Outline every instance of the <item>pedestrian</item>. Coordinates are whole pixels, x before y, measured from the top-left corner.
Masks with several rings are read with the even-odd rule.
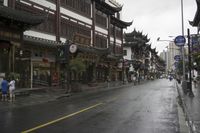
[[[7,101],[7,97],[8,87],[8,83],[6,79],[4,77],[1,83],[2,95],[2,101]]]
[[[15,100],[15,96],[14,92],[15,88],[15,81],[13,77],[12,79],[9,83],[9,88],[10,100],[11,102]]]
[[[195,76],[193,78],[194,86],[196,89],[197,84],[197,80]]]
[[[136,84],[136,76],[133,76],[133,82],[135,86]]]

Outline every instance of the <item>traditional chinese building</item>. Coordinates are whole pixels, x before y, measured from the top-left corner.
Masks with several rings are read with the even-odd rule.
[[[126,71],[127,71],[128,79],[130,79],[130,77],[133,73],[135,75],[133,76],[137,76],[137,78],[147,78],[150,61],[150,55],[151,45],[147,44],[149,41],[147,35],[143,35],[142,32],[139,32],[134,29],[134,31],[130,33],[125,33],[124,38],[125,39],[124,46],[124,55],[127,60],[128,60],[129,64],[129,66]],[[129,57],[129,59],[126,57],[129,52],[130,59]],[[128,73],[128,71],[131,71],[131,73]]]
[[[194,69],[197,70],[198,74],[200,73],[200,57],[199,59],[200,55],[199,57],[200,53],[200,34],[199,36],[200,30],[200,0],[196,0],[197,7],[197,11],[196,12],[193,20],[191,22],[190,20],[190,25],[194,26],[192,27],[197,27],[197,35],[193,36],[192,37],[192,53],[194,64]]]
[[[14,73],[21,73],[21,79],[23,79],[23,84],[30,84],[30,73],[26,73],[30,71],[30,55],[31,57],[30,49],[26,50],[24,46],[25,42],[24,37],[24,31],[25,31],[44,22],[46,18],[46,14],[44,11],[40,13],[36,14],[31,14],[33,13],[17,10],[16,10],[14,5],[14,1],[12,2],[10,1],[7,6],[4,6],[2,1],[0,7],[0,61],[0,71],[1,75],[6,76],[13,74],[12,76],[15,76]]]
[[[0,24],[2,29],[0,36],[1,47],[0,62],[0,69],[2,73],[7,73],[14,72],[20,74],[19,81],[23,81],[18,85],[21,87],[36,87],[58,85],[60,78],[60,73],[69,62],[69,60],[76,58],[81,58],[82,62],[86,65],[86,71],[81,73],[78,78],[80,82],[88,83],[94,81],[100,82],[105,81],[106,76],[110,76],[112,80],[122,80],[122,68],[118,67],[119,61],[122,57],[123,45],[123,29],[126,28],[132,24],[132,22],[128,23],[121,20],[121,14],[122,6],[115,1],[111,0],[37,0],[39,1],[31,0],[1,0]],[[70,72],[71,80],[73,80],[73,72]],[[4,59],[7,63],[2,63]],[[65,48],[65,50],[59,50]]]
[[[196,12],[193,20],[191,22],[190,20],[190,25],[195,26],[193,27],[197,27],[198,31],[199,34],[200,29],[200,0],[196,0],[197,7],[197,11]]]

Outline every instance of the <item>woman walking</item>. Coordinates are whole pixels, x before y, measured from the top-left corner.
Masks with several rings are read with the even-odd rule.
[[[15,96],[14,92],[15,88],[15,82],[14,78],[10,81],[9,86],[9,91],[10,97],[10,101],[14,101],[15,100]]]

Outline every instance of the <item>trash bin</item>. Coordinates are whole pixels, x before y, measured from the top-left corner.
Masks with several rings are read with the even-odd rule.
[[[183,81],[182,84],[182,88],[184,93],[186,94],[191,91],[192,87],[191,89],[191,83],[188,81]]]

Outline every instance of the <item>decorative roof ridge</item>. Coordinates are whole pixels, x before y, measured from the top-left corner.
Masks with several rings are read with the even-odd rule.
[[[116,18],[112,16],[111,17],[111,23],[114,24],[115,24],[122,28],[127,28],[127,27],[132,25],[133,21],[133,20],[130,22],[126,22],[117,18]]]
[[[96,5],[96,8],[99,10],[105,11],[103,12],[107,14],[113,15],[117,12],[121,11],[122,9],[122,7],[114,7],[105,2],[105,0],[92,0],[95,1]]]
[[[188,22],[190,23],[189,24],[192,26],[198,26],[197,19],[199,19],[199,21],[200,24],[200,20],[199,17],[200,19],[200,0],[196,0],[197,7],[197,11],[196,12],[193,20]]]
[[[8,7],[0,5],[0,16],[6,18],[12,19],[18,21],[19,21],[33,25],[37,25],[41,23],[46,20],[46,19],[48,15],[47,11],[46,13],[45,11],[44,14],[37,14],[39,15],[34,14],[24,11],[18,10]]]

